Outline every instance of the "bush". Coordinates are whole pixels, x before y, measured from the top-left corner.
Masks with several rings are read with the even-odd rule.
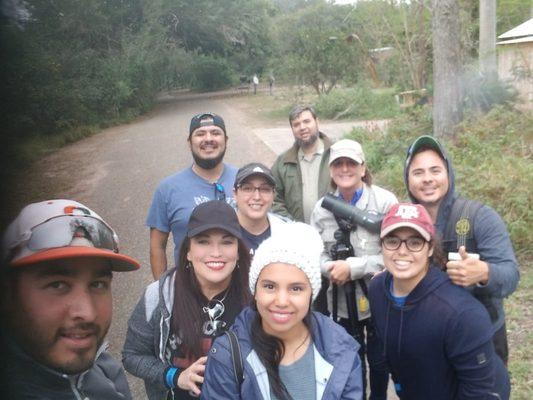
[[[399,114],[399,108],[394,98],[394,89],[373,90],[364,85],[353,88],[345,89],[336,89],[326,95],[321,95],[315,105],[317,113],[322,117],[335,119],[340,118],[355,118],[359,119],[380,118],[390,118]]]
[[[468,72],[464,82],[465,98],[464,96],[465,109],[474,111],[487,112],[496,105],[511,105],[517,100],[518,94],[516,90],[511,84],[501,81],[496,78],[489,78],[485,77],[475,70]]]
[[[482,200],[497,210],[506,222],[516,250],[522,252],[532,252],[529,242],[532,233],[533,221],[533,211],[530,206],[530,190],[533,177],[532,149],[533,137],[533,116],[531,112],[523,113],[499,106],[493,109],[486,115],[481,118],[471,117],[465,120],[458,128],[451,154],[456,164],[457,184],[465,196]]]
[[[197,90],[202,91],[207,91],[219,89],[231,86],[237,81],[237,78],[228,62],[224,59],[211,57],[212,56],[198,56],[194,63],[192,74],[192,87]]]
[[[533,113],[524,113],[503,107],[497,107],[482,117],[472,115],[457,127],[454,138],[442,141],[452,160],[456,174],[456,190],[466,197],[477,199],[491,206],[502,216],[508,227],[515,250],[520,254],[525,255],[531,254],[530,238],[533,233],[533,211],[530,206],[530,188],[533,177],[532,149],[533,137]],[[387,188],[397,194],[400,199],[409,200],[403,180],[403,169],[407,148],[418,135],[431,133],[431,121],[424,107],[412,114],[400,116],[392,122],[388,133],[369,132],[362,130],[354,130],[349,136],[362,143],[370,170],[374,173],[376,183]]]

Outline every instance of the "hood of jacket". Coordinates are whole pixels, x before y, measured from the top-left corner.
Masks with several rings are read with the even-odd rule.
[[[448,191],[440,203],[438,211],[437,220],[435,226],[439,234],[443,235],[447,220],[451,212],[453,204],[457,196],[455,189],[455,176],[453,167],[449,155],[441,144],[437,141],[440,154],[444,159],[445,161],[448,173]],[[408,148],[404,169],[404,181],[410,200],[417,205],[419,202],[412,194],[409,189],[408,178],[408,171],[413,157],[418,153],[412,154],[412,145]]]
[[[158,353],[158,357],[161,361],[165,362],[165,343],[167,342],[170,332],[170,324],[172,313],[172,307],[174,300],[174,285],[176,268],[175,267],[164,272],[158,281],[153,282],[147,287],[144,296],[145,314],[144,319],[149,322],[156,311],[160,313],[161,317],[159,325],[160,331]]]

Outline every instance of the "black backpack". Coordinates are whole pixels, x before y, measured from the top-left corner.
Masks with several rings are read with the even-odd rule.
[[[465,246],[468,253],[477,253],[477,245],[474,236],[474,223],[476,215],[479,210],[484,204],[475,200],[466,199],[462,197],[458,197],[454,202],[449,218],[446,225],[442,239],[442,245],[443,249],[446,253],[451,252],[457,252],[460,246]]]
[[[232,358],[232,362],[235,376],[238,386],[239,393],[240,392],[240,388],[244,379],[244,373],[242,357],[240,346],[238,342],[238,339],[234,331],[229,330],[225,332],[229,340]]]

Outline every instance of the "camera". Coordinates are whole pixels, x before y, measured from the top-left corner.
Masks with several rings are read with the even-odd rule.
[[[345,232],[341,229],[337,229],[334,234],[334,237],[336,241],[330,250],[330,254],[333,260],[345,260],[349,257],[354,256],[353,248],[350,243],[349,238],[346,238]]]

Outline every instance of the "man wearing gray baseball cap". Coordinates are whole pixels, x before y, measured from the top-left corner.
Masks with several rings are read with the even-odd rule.
[[[112,315],[112,302],[111,283],[114,271],[131,271],[139,269],[139,262],[119,252],[117,234],[100,216],[83,204],[70,200],[50,200],[27,205],[8,227],[3,237],[1,276],[1,306],[2,328],[0,337],[3,348],[2,386],[3,398],[15,399],[38,398],[59,400],[66,399],[132,399],[123,368],[106,351],[104,340],[110,326]]]

